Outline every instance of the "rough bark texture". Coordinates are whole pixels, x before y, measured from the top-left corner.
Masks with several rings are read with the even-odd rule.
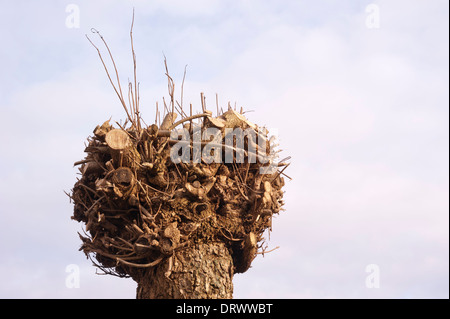
[[[155,267],[143,270],[137,273],[134,278],[138,283],[136,298],[141,299],[221,299],[232,298],[233,288],[232,280],[233,274],[233,262],[231,254],[224,243],[217,243],[200,244],[184,249],[178,252],[164,262]]]

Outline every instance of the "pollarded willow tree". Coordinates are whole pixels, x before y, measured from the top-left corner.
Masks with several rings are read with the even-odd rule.
[[[137,282],[137,298],[233,298],[233,274],[246,272],[257,254],[268,252],[265,235],[272,227],[272,218],[282,210],[283,200],[284,170],[288,165],[285,160],[277,161],[274,141],[267,130],[248,121],[242,114],[229,106],[225,112],[217,103],[217,116],[207,109],[205,96],[201,93],[201,113],[193,114],[191,103],[188,115],[183,105],[174,99],[174,83],[167,70],[167,65],[164,59],[170,99],[164,102],[162,121],[156,104],[155,124],[145,125],[139,109],[139,85],[136,78],[136,59],[133,46],[132,23],[130,33],[134,70],[134,82],[129,82],[126,99],[123,94],[114,60],[106,42],[97,30],[93,29],[103,43],[111,60],[116,78],[112,78],[98,47],[88,38],[97,51],[112,85],[126,113],[126,120],[122,123],[107,121],[95,128],[92,136],[88,137],[85,158],[75,163],[79,168],[81,176],[74,185],[70,197],[74,204],[73,219],[86,225],[85,230],[79,235],[82,241],[81,249],[103,273],[121,277],[130,277]]]

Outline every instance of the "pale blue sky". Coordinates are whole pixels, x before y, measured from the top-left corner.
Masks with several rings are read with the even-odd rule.
[[[69,219],[73,209],[63,191],[69,191],[77,178],[72,163],[83,158],[84,141],[96,126],[112,116],[114,120],[124,119],[123,110],[108,81],[95,50],[84,37],[86,32],[99,44],[89,29],[93,27],[101,31],[113,52],[123,83],[132,75],[129,33],[132,8],[136,10],[134,36],[141,90],[141,109],[147,122],[153,122],[156,101],[167,95],[167,83],[164,75],[163,52],[167,57],[170,71],[179,90],[185,64],[188,64],[184,100],[199,109],[199,94],[204,91],[209,104],[215,105],[215,93],[224,107],[229,101],[254,112],[246,114],[251,121],[278,129],[283,154],[293,156],[288,175],[294,178],[286,187],[286,211],[276,218],[269,246],[281,248],[263,257],[259,255],[247,273],[235,276],[235,298],[448,298],[449,267],[448,194],[449,157],[448,28],[448,1],[391,0],[379,1],[222,1],[26,1],[14,2],[0,0],[0,70],[0,139],[1,145],[0,198],[1,298],[135,298],[134,281],[94,275],[95,269],[79,250],[81,225]],[[365,266],[376,263],[380,268],[380,289],[370,289],[365,286]],[[80,8],[80,28],[66,28],[66,6],[72,3]],[[80,266],[80,288],[68,289],[65,283],[69,263]],[[372,2],[380,9],[380,28],[368,29],[366,8]]]

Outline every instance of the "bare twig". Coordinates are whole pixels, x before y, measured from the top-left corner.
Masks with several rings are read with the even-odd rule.
[[[153,267],[160,263],[163,259],[163,257],[161,257],[150,263],[145,264],[141,264],[133,263],[126,261],[120,258],[116,258],[117,261],[124,264],[128,266],[140,268],[146,268]]]
[[[173,80],[169,74],[166,57],[164,54],[164,63],[166,71],[166,75],[168,79],[168,89],[169,95],[171,99],[171,111],[173,114],[175,110],[174,109],[175,106],[174,101],[174,84]]]
[[[263,249],[261,252],[257,252],[257,254],[262,254],[264,257],[264,254],[269,253],[275,250],[280,248],[281,247],[277,246],[276,247],[272,249],[267,251]]]
[[[134,7],[133,10],[132,21],[130,31],[131,46],[133,62],[134,86],[135,93],[134,91],[134,109],[136,117],[136,126],[139,131],[141,127],[140,123],[139,108],[138,96],[139,98],[138,89],[137,76],[136,57],[134,49],[133,37],[132,32],[133,34],[134,18]]]
[[[119,84],[119,90],[117,89],[112,80],[108,70],[102,56],[100,51],[98,48],[91,40],[87,35],[85,35],[86,37],[89,41],[94,47],[97,51],[101,61],[107,74],[108,78],[116,93],[119,99],[120,100],[129,120],[132,122],[132,119],[128,111],[128,109],[123,97],[120,85],[120,81],[118,84]],[[105,41],[101,35],[96,29],[92,29],[91,31],[98,34],[105,44],[107,46]],[[116,70],[116,75],[118,79],[118,77],[117,68]],[[114,63],[112,56],[110,55],[113,62]],[[114,64],[114,68],[115,68],[115,64]],[[109,47],[108,50],[109,52]]]
[[[178,126],[179,125],[187,121],[189,121],[197,118],[201,118],[211,115],[207,113],[204,113],[200,114],[192,115],[188,117],[186,117],[176,122],[168,128],[171,130]]]
[[[181,86],[181,106],[180,106],[182,110],[183,104],[183,99],[184,85],[186,74],[187,65],[185,65],[184,74],[183,73],[183,78]]]

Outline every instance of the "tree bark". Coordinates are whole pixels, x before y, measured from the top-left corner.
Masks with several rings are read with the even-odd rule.
[[[136,299],[228,299],[232,298],[233,288],[232,280],[233,276],[233,261],[230,253],[224,243],[214,242],[216,243],[199,244],[179,250],[170,258],[154,267],[142,271],[139,275],[134,278],[138,283]]]

